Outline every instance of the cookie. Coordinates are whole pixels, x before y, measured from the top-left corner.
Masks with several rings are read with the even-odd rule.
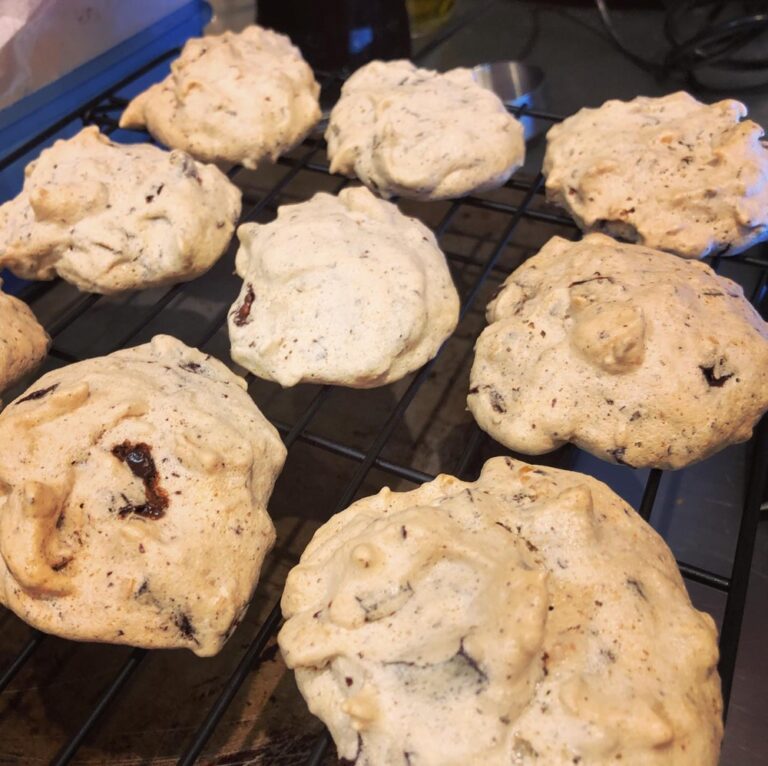
[[[745,118],[748,109],[739,101],[727,100],[710,105],[702,104],[683,91],[660,98],[639,97],[627,102],[611,100],[596,109],[583,109],[549,130],[543,168],[548,199],[566,209],[585,232],[600,232],[689,258],[739,253],[753,244],[768,238],[768,148],[760,142],[764,132],[760,126]]]
[[[370,188],[385,197],[396,195],[425,200],[452,198],[501,186],[524,161],[525,150],[523,126],[506,111],[496,94],[476,83],[470,69],[457,68],[443,74],[416,67],[407,60],[391,61],[373,61],[355,72],[342,87],[341,98],[332,110],[326,136],[331,172],[357,177]]]
[[[240,192],[215,166],[198,163],[182,151],[167,152],[148,144],[117,145],[91,125],[70,139],[58,141],[26,167],[24,187],[18,196],[0,207],[0,265],[27,279],[52,279],[57,275],[85,291],[108,294],[190,280],[206,272],[226,250],[241,210]]]
[[[445,474],[414,491],[396,494],[387,489],[357,502],[320,528],[289,576],[281,604],[286,620],[278,639],[282,652],[311,711],[329,727],[341,758],[362,766],[441,766],[533,764],[716,766],[722,733],[720,684],[716,669],[718,655],[714,620],[692,607],[671,552],[655,531],[603,483],[578,473],[538,468],[505,457],[488,460],[477,482],[465,483]]]
[[[575,243],[556,237],[506,280],[487,310],[489,325],[478,338],[467,403],[481,428],[512,450],[541,455],[569,441],[605,460],[637,467],[679,468],[705,458],[728,445],[748,440],[756,422],[768,407],[768,326],[745,298],[740,286],[716,274],[709,266],[637,245],[623,244],[597,233]]]
[[[320,89],[311,70],[298,51],[284,35],[253,25],[238,33],[228,31],[221,35],[190,39],[184,46],[178,59],[172,63],[170,75],[133,99],[122,114],[119,126],[129,128],[146,128],[152,136],[167,146],[184,150],[199,160],[240,164],[247,168],[255,168],[265,160],[273,161],[304,139],[321,117],[318,99]]]
[[[280,207],[276,221],[265,225],[243,224],[237,231],[242,244],[236,258],[237,272],[245,282],[228,318],[233,359],[260,377],[288,387],[304,381],[362,388],[379,386],[401,378],[433,357],[458,323],[459,301],[444,257],[432,232],[417,220],[402,215],[394,204],[382,201],[363,188],[347,188],[336,197],[321,192],[305,203]]]
[[[186,647],[202,657],[217,653],[236,627],[252,596],[264,557],[274,543],[275,531],[265,507],[286,454],[282,442],[247,394],[245,383],[218,361],[167,336],[156,336],[150,343],[64,367],[46,375],[0,414],[0,601],[32,626],[65,638],[159,648]]]
[[[16,298],[2,291],[2,282],[0,278],[0,393],[36,367],[46,356],[50,340],[47,334],[27,305]]]

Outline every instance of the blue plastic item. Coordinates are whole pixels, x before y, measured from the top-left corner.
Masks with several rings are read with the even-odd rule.
[[[191,37],[200,36],[212,13],[209,4],[203,0],[193,0],[144,30],[0,112],[0,162],[25,143],[125,79],[163,54],[180,47]],[[0,171],[0,203],[16,196],[22,187],[24,167],[46,146],[60,138],[72,136],[83,126],[75,120]],[[130,85],[130,91],[138,92],[149,84],[158,80],[166,73],[169,63],[165,62]],[[4,282],[3,289],[12,294],[17,293],[27,283],[4,270],[1,275]]]

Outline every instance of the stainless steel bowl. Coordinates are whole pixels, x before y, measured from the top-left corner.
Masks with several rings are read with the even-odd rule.
[[[513,61],[503,61],[476,65],[473,69],[474,77],[479,84],[495,92],[507,107],[520,107],[525,106],[531,109],[545,109],[544,87],[544,72],[538,67]],[[526,141],[549,127],[547,122],[523,115],[520,119],[524,127]]]

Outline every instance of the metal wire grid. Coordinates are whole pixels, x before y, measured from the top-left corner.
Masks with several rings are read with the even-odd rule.
[[[720,667],[726,711],[731,689],[752,558],[768,464],[768,432],[764,418],[750,443],[744,506],[730,578],[684,562],[678,562],[685,578],[727,594],[720,641]],[[417,484],[433,479],[432,475],[380,456],[438,361],[439,355],[418,371],[390,411],[366,449],[311,433],[307,428],[331,396],[343,396],[343,390],[321,385],[294,422],[274,422],[289,450],[298,441],[356,463],[357,467],[328,517],[349,505],[374,467],[385,473]],[[457,253],[446,253],[453,263],[479,267],[479,272],[462,302],[461,319],[465,317],[491,275],[504,277],[510,271],[499,265],[500,258],[523,218],[538,224],[575,227],[570,218],[532,206],[542,193],[543,179],[540,173],[533,180],[515,177],[506,186],[522,193],[521,202],[513,204],[475,196],[453,201],[434,231],[441,241],[463,207],[505,214],[506,223],[483,261]],[[275,603],[177,761],[185,766],[195,763],[246,678],[257,669],[265,650],[279,629],[281,620],[279,601]],[[63,127],[79,120],[83,124],[96,122],[107,133],[117,128],[115,114],[125,103],[113,94],[176,53],[171,50],[0,160],[0,172],[31,150],[39,148]],[[104,713],[118,698],[127,681],[140,667],[148,651],[134,648],[114,678],[108,683],[90,712],[51,762],[57,766],[69,763]],[[327,175],[328,164],[318,157],[325,147],[319,138],[310,138],[297,156],[284,157],[279,162],[287,170],[268,192],[244,210],[241,221],[252,220],[268,206],[274,206],[282,191],[302,171]],[[97,295],[78,295],[47,328],[54,341],[50,354],[63,362],[75,362],[78,358],[56,346],[57,337],[101,300]],[[167,290],[136,325],[113,342],[113,351],[128,345],[186,288],[183,283]],[[35,630],[0,675],[0,693],[5,689],[45,639],[44,634]],[[453,472],[464,477],[486,438],[476,425]],[[646,483],[638,512],[646,519],[650,519],[663,472],[652,470]],[[761,270],[751,299],[763,301],[768,273],[768,262],[747,254],[738,261]],[[196,344],[203,347],[224,325],[229,304],[221,306]],[[315,765],[321,762],[330,740],[326,730],[315,741],[306,763]],[[33,306],[54,287],[51,283],[38,283],[28,288],[22,296]],[[512,110],[515,114],[550,123],[560,120],[558,115],[522,108]],[[235,181],[242,169],[234,167],[228,175]],[[349,182],[340,178],[337,191]]]

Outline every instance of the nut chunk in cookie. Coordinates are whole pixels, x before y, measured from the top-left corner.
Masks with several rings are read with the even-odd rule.
[[[67,638],[157,648],[186,647],[202,657],[216,654],[237,626],[252,596],[263,560],[276,536],[265,507],[286,455],[282,442],[248,395],[244,381],[218,361],[168,336],[156,336],[151,343],[68,366],[47,374],[0,414],[0,601],[35,628]]]
[[[512,173],[523,164],[525,153],[524,132],[521,123],[508,113],[498,96],[475,81],[471,69],[459,68],[444,73],[418,68],[408,60],[390,61],[373,61],[355,72],[343,86],[340,99],[332,110],[326,134],[331,172],[357,177],[368,187],[385,197],[398,196],[429,200],[457,197],[503,185]]]
[[[0,393],[33,369],[45,358],[50,340],[47,334],[27,305],[20,300],[2,291],[2,280],[0,280]]]
[[[240,164],[247,168],[255,168],[265,160],[275,161],[279,156],[301,142],[321,117],[318,99],[320,88],[309,66],[287,37],[252,24],[239,33],[228,31],[220,35],[189,39],[167,77],[132,100],[121,117],[120,127],[146,128],[151,135],[167,146],[184,150],[199,160]]]
[[[735,254],[768,237],[768,149],[762,141],[764,129],[746,118],[747,108],[736,100],[726,100],[707,106],[683,91],[659,98],[639,97],[627,102],[610,100],[597,109],[585,108],[549,130],[543,168],[548,199],[568,210],[580,227],[587,232],[603,232],[616,237],[693,259],[716,254]]]
[[[70,139],[58,141],[26,167],[23,191],[15,198],[0,207],[0,265],[27,279],[52,279],[57,275],[84,291],[106,294],[149,288],[193,279],[211,268],[228,246],[241,209],[241,193],[216,166],[199,163],[182,151],[167,152],[149,144],[117,144],[91,125]]]
[[[716,766],[722,732],[716,629],[711,617],[693,608],[670,550],[656,532],[603,483],[578,473],[538,468],[507,458],[488,460],[477,482],[465,483],[445,474],[409,493],[382,492],[357,502],[322,526],[289,576],[281,604],[286,621],[278,638],[281,650],[310,709],[328,725],[341,757],[362,766],[509,766],[513,764],[645,764],[649,766]]]
[[[768,407],[768,327],[735,282],[716,274],[708,265],[637,245],[623,244],[597,233],[575,243],[556,237],[508,278],[486,311],[489,324],[477,341],[467,404],[481,427],[509,449],[537,455],[571,442],[605,460],[637,467],[680,468],[749,438],[755,424]]]
[[[380,386],[399,379],[431,360],[458,323],[459,299],[444,257],[432,232],[418,220],[403,215],[394,204],[379,199],[364,188],[344,189],[337,197],[320,192],[304,203],[280,207],[276,220],[266,225],[244,224],[237,230],[241,242],[236,261],[237,271],[244,281],[240,294],[229,315],[229,328],[233,359],[257,375],[289,387],[303,381],[363,388]]]

